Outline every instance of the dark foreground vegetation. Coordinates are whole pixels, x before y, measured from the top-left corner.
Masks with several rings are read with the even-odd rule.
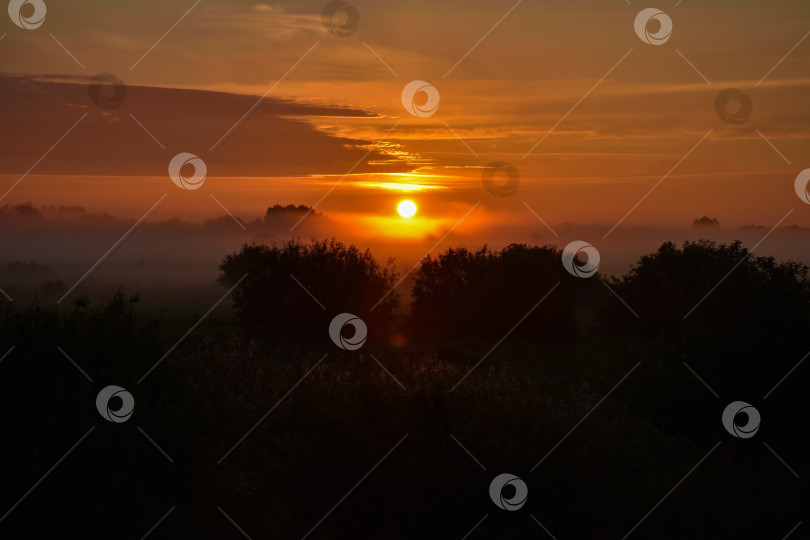
[[[702,242],[661,246],[622,277],[575,278],[563,269],[558,248],[514,245],[499,251],[454,248],[424,262],[408,277],[354,247],[331,241],[277,246],[248,246],[223,260],[220,279],[224,292],[233,287],[234,318],[207,317],[184,339],[139,312],[138,297],[122,292],[100,302],[80,298],[64,309],[5,304],[0,311],[0,355],[13,348],[0,364],[3,404],[3,483],[0,513],[5,513],[92,427],[86,438],[0,523],[1,538],[254,538],[371,539],[461,538],[488,515],[467,538],[545,538],[540,522],[557,538],[662,538],[783,538],[799,521],[808,521],[810,365],[800,362],[810,348],[810,279],[806,265],[752,256],[742,246]],[[529,486],[526,505],[514,513],[496,508],[488,494],[491,479],[505,471],[521,478]],[[722,409],[737,399],[754,405],[762,416],[761,428],[751,439],[733,438],[721,424]],[[135,412],[126,423],[109,423],[96,411],[96,394],[111,383],[123,387],[135,397]],[[342,350],[329,339],[329,321],[343,312],[354,313],[368,325],[368,340],[359,351]]]

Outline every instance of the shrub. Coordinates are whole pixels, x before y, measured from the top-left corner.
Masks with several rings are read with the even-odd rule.
[[[554,247],[547,246],[541,247],[514,244],[495,252],[485,247],[472,252],[464,248],[450,248],[436,258],[427,257],[417,272],[413,291],[412,319],[411,324],[414,335],[424,339],[454,339],[466,337],[490,339],[500,339],[525,316],[527,317],[513,331],[512,336],[535,341],[570,339],[576,335],[576,311],[589,296],[582,291],[593,291],[595,280],[582,280],[567,274],[561,262],[561,252]],[[561,283],[540,305],[536,305],[557,283]]]
[[[709,337],[727,333],[741,336],[793,334],[802,335],[810,320],[810,282],[806,265],[790,261],[778,263],[771,257],[754,257],[739,241],[729,244],[718,244],[712,241],[701,240],[694,242],[685,242],[680,249],[671,242],[664,243],[655,253],[643,256],[628,274],[619,279],[614,277],[610,283],[619,295],[639,313],[639,319],[632,318],[623,306],[612,304],[604,313],[604,321],[611,328],[639,330],[648,333],[664,332],[673,335],[682,331]]]
[[[328,326],[333,316],[345,312],[352,313],[364,320],[368,328],[370,339],[385,339],[393,310],[399,305],[399,294],[392,290],[398,276],[391,260],[386,267],[380,265],[369,252],[333,239],[329,240],[314,240],[306,245],[296,240],[273,246],[259,245],[244,245],[240,252],[227,256],[221,264],[219,282],[228,288],[238,284],[234,292],[234,300],[240,326],[252,336],[263,339],[288,340],[309,342],[328,339]],[[311,297],[301,286],[307,287]]]

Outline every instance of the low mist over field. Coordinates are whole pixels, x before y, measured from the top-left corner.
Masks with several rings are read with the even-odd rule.
[[[305,206],[270,207],[253,215],[227,215],[200,222],[187,222],[178,217],[158,222],[144,221],[116,245],[136,221],[105,214],[93,213],[81,207],[38,206],[28,203],[0,208],[0,225],[15,232],[0,238],[0,282],[6,292],[26,302],[34,292],[51,296],[58,290],[66,291],[89,269],[98,262],[92,273],[75,288],[75,295],[95,295],[121,286],[142,293],[146,302],[159,302],[165,292],[195,294],[214,285],[222,258],[245,244],[278,244],[288,240],[338,237],[370,250],[380,261],[395,257],[397,268],[405,273],[428,252],[435,256],[445,245],[462,245],[474,249],[485,245],[497,249],[512,243],[563,246],[573,239],[595,239],[601,255],[600,272],[622,276],[643,253],[652,251],[665,241],[680,243],[687,240],[711,239],[724,244],[739,240],[749,249],[757,245],[756,254],[810,263],[810,229],[796,226],[778,228],[770,232],[772,226],[754,225],[727,229],[709,217],[681,227],[625,227],[603,240],[607,227],[595,225],[552,224],[551,230],[541,224],[492,227],[472,237],[452,233],[436,248],[438,238],[432,234],[415,241],[392,242],[371,230],[356,238],[327,214],[319,212],[310,213],[293,232],[289,229],[311,210]],[[62,282],[64,287],[54,287],[53,282]],[[115,245],[115,249],[103,257]]]

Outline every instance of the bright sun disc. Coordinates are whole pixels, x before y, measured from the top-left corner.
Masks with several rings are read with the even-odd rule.
[[[412,201],[408,200],[403,200],[405,201],[400,202],[397,208],[398,213],[403,217],[408,218],[412,217],[416,214],[417,208],[416,204]]]

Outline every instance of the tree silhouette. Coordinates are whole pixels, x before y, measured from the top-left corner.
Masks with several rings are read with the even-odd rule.
[[[413,292],[411,326],[414,336],[424,339],[443,339],[474,338],[499,339],[526,315],[525,319],[510,335],[533,341],[542,341],[573,338],[576,333],[575,313],[583,298],[588,299],[598,279],[581,280],[568,274],[562,264],[560,251],[550,246],[539,247],[513,243],[499,251],[492,251],[486,247],[473,252],[463,248],[450,248],[436,258],[427,257],[417,272]],[[527,316],[528,312],[560,281],[560,286]]]
[[[778,263],[771,257],[754,257],[739,241],[729,244],[718,244],[712,241],[701,240],[694,242],[685,242],[680,249],[670,242],[664,243],[656,253],[643,256],[627,275],[620,279],[612,278],[611,285],[624,300],[637,311],[640,317],[636,319],[620,306],[610,305],[604,319],[607,325],[615,329],[633,329],[649,333],[664,332],[668,333],[687,332],[708,338],[724,333],[741,336],[793,334],[801,336],[810,321],[810,284],[807,265],[790,261]]]
[[[715,218],[709,218],[707,215],[702,217],[694,220],[692,225],[693,227],[714,228],[719,228],[719,221]]]
[[[369,339],[382,339],[386,337],[392,313],[399,304],[399,294],[392,290],[397,277],[392,260],[383,268],[369,252],[333,239],[328,240],[314,240],[306,245],[295,239],[278,245],[244,245],[239,253],[228,255],[221,264],[219,282],[228,288],[240,283],[234,292],[234,300],[240,325],[252,335],[263,339],[313,341],[328,340],[328,324],[335,315],[346,312],[356,314],[368,325]]]

